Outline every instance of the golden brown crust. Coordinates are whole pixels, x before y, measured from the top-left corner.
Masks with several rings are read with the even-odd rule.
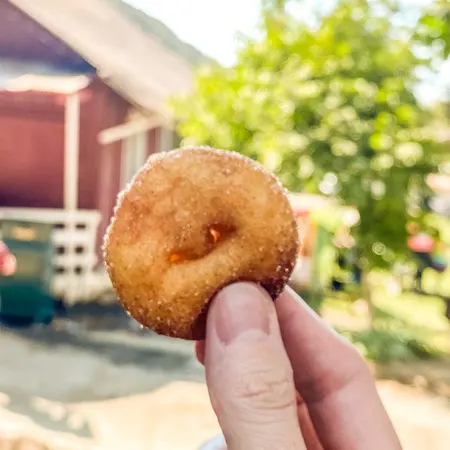
[[[161,334],[187,339],[203,339],[205,331],[204,319],[208,304],[217,291],[226,285],[239,280],[260,283],[275,300],[290,277],[296,259],[298,234],[296,222],[284,189],[276,178],[252,160],[236,153],[206,148],[186,148],[151,156],[120,197],[104,243],[106,265],[114,287],[124,307],[137,321]]]

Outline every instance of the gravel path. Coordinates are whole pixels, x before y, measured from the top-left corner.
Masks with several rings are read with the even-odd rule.
[[[139,335],[125,330],[103,331],[73,330],[66,327],[61,329],[49,328],[17,331],[4,328],[0,330],[0,394],[0,450],[8,447],[2,447],[2,435],[24,433],[39,434],[42,440],[54,442],[51,450],[74,448],[78,450],[127,448],[128,449],[195,450],[199,443],[217,431],[217,424],[210,408],[207,393],[203,383],[203,368],[194,360],[192,344],[163,338],[147,334]],[[379,382],[379,391],[401,437],[405,450],[448,450],[450,446],[450,406],[444,400],[432,397],[416,389],[404,387],[396,383]],[[176,430],[191,430],[181,438]],[[22,448],[39,449],[31,446]]]

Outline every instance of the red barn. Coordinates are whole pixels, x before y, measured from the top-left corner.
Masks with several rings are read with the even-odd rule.
[[[92,297],[92,278],[99,264],[100,239],[108,223],[117,194],[149,154],[166,149],[174,144],[171,129],[171,115],[166,103],[170,96],[188,91],[192,82],[192,66],[123,13],[116,0],[0,0],[0,216],[51,222],[55,227],[54,239],[56,249],[54,290],[60,296],[73,301]]]

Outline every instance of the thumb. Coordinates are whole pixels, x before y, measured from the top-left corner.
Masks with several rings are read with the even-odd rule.
[[[225,437],[229,450],[252,449],[305,449],[297,417],[296,393],[293,380],[293,371],[283,345],[273,302],[267,293],[256,285],[245,283],[239,283],[224,288],[213,301],[208,315],[205,359],[206,377],[212,403]]]

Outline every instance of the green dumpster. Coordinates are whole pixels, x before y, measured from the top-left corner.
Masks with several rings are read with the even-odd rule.
[[[0,225],[0,232],[1,238],[15,257],[17,261],[17,269],[14,275],[7,277],[0,277],[0,317],[4,320],[9,320],[22,323],[51,323],[55,310],[55,303],[50,294],[52,271],[52,244],[51,240],[52,228],[51,224],[35,223],[26,221],[10,220],[1,220]]]

